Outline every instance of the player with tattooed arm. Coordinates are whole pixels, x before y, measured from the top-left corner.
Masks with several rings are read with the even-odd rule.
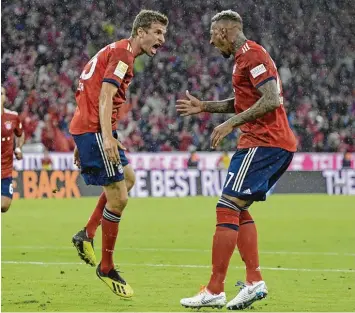
[[[240,15],[236,12],[229,10],[220,12],[213,17],[210,32],[210,43],[216,47],[225,58],[234,57],[234,66],[231,70],[234,98],[218,101],[201,101],[186,92],[188,100],[177,100],[176,109],[183,117],[201,112],[220,113],[235,113],[234,116],[215,128],[211,136],[211,145],[214,149],[229,134],[239,127],[241,131],[237,150],[231,161],[221,197],[216,206],[217,220],[212,249],[212,273],[208,285],[194,297],[181,299],[181,304],[186,307],[223,307],[226,303],[229,310],[240,310],[248,307],[255,301],[265,298],[268,292],[260,271],[257,242],[257,233],[254,221],[247,208],[255,201],[264,201],[268,190],[272,187],[287,169],[296,150],[296,139],[289,125],[283,104],[282,85],[274,62],[266,50],[255,42],[247,39],[243,32],[243,24]],[[227,303],[224,287],[224,283],[230,260],[236,246],[246,266],[246,279],[237,295]]]

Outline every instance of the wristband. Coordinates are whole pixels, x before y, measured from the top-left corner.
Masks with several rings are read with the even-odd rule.
[[[14,152],[17,153],[21,153],[22,152],[20,148],[18,147],[16,148],[15,148]]]

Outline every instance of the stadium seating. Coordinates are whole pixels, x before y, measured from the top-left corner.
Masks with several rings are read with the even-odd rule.
[[[168,15],[170,22],[165,46],[155,58],[139,57],[135,64],[135,77],[128,96],[128,104],[132,109],[124,115],[119,126],[121,138],[130,151],[187,151],[191,144],[201,150],[209,150],[209,136],[213,128],[228,116],[204,114],[195,117],[183,119],[177,116],[174,106],[177,98],[183,97],[186,89],[196,96],[207,100],[229,98],[232,93],[231,83],[232,59],[226,60],[208,43],[210,18],[221,9],[233,9],[239,12],[244,19],[245,32],[247,37],[260,43],[268,50],[278,66],[284,87],[285,102],[290,123],[298,138],[300,151],[355,151],[355,64],[354,59],[355,33],[351,1],[321,0],[277,0],[273,1],[249,0],[238,2],[227,0],[222,1],[200,0],[193,1],[149,0],[130,0],[130,5],[125,5],[125,1],[112,1],[110,6],[104,1],[79,0],[75,1],[35,0],[7,1],[2,4],[2,83],[7,90],[10,107],[22,115],[27,143],[42,142],[49,151],[71,151],[74,145],[68,130],[75,106],[74,94],[78,78],[85,63],[103,46],[113,41],[130,36],[130,25],[141,7],[161,10]],[[232,134],[219,149],[234,149],[236,142],[236,134]]]

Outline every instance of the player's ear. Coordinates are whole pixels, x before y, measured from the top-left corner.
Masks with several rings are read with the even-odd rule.
[[[144,36],[145,32],[145,30],[141,27],[140,26],[137,30],[137,34],[139,38],[142,38]]]

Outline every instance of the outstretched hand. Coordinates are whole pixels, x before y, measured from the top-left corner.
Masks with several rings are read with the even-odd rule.
[[[200,113],[201,112],[203,112],[203,103],[198,99],[190,94],[188,90],[186,92],[187,100],[181,99],[177,100],[176,108],[178,113],[182,116],[187,116]]]

